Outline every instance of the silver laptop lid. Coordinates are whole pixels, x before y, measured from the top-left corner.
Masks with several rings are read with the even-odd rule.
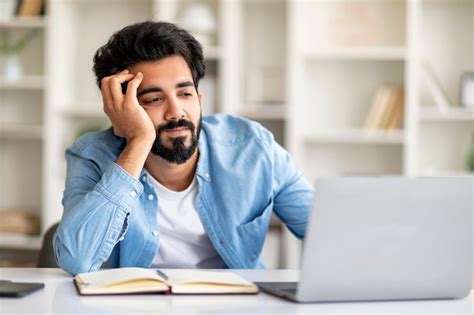
[[[319,180],[316,185],[316,195],[303,249],[300,284],[298,288],[297,299],[303,301],[369,300],[442,298],[456,298],[466,296],[470,291],[472,275],[472,223],[474,178],[381,178],[339,178]]]

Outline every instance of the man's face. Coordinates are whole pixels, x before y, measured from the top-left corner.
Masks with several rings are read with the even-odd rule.
[[[198,142],[201,124],[201,112],[202,94],[198,94],[195,88],[190,70],[184,59],[179,56],[173,56],[157,61],[139,63],[129,68],[131,73],[143,72],[144,77],[137,91],[138,102],[145,110],[155,125],[157,136],[151,152],[172,163],[181,164],[187,161],[196,150]]]

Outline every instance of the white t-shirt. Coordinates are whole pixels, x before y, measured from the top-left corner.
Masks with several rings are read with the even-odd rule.
[[[170,190],[161,184],[147,172],[147,180],[156,191],[158,198],[157,218],[160,234],[160,246],[155,256],[151,268],[226,268],[225,264],[211,243],[198,215],[195,206],[198,185],[195,177],[189,187],[183,191],[177,192]]]

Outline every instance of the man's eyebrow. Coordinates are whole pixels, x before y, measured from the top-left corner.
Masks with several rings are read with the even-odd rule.
[[[161,88],[157,86],[152,86],[144,89],[137,94],[137,97],[139,97],[145,94],[151,93],[154,92],[161,92],[163,91],[162,88]]]
[[[163,92],[163,89],[157,86],[150,86],[137,93],[137,97],[139,97],[145,94],[151,93],[154,92]],[[194,83],[191,81],[183,81],[185,82],[181,82],[177,83],[175,87],[178,88],[186,87],[190,86],[194,86]]]
[[[186,87],[190,86],[194,86],[194,83],[191,81],[183,81],[185,82],[181,82],[177,84],[176,83],[176,88]]]

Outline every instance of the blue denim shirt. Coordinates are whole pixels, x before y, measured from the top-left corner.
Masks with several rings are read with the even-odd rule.
[[[260,256],[272,211],[300,240],[304,237],[314,193],[312,186],[305,180],[288,153],[274,141],[272,134],[257,123],[241,118],[224,115],[216,115],[203,118],[199,144],[199,156],[196,174],[198,182],[198,194],[196,198],[196,209],[210,240],[228,268],[264,268]],[[64,212],[59,226],[53,238],[54,253],[58,265],[71,274],[98,270],[103,265],[111,268],[133,266],[148,268],[160,246],[160,235],[157,220],[157,205],[159,201],[155,191],[146,181],[145,171],[137,181],[114,162],[125,146],[125,140],[114,135],[112,129],[96,133],[90,133],[77,140],[66,152],[67,166],[67,177],[63,200]],[[156,198],[147,198],[151,194]]]

